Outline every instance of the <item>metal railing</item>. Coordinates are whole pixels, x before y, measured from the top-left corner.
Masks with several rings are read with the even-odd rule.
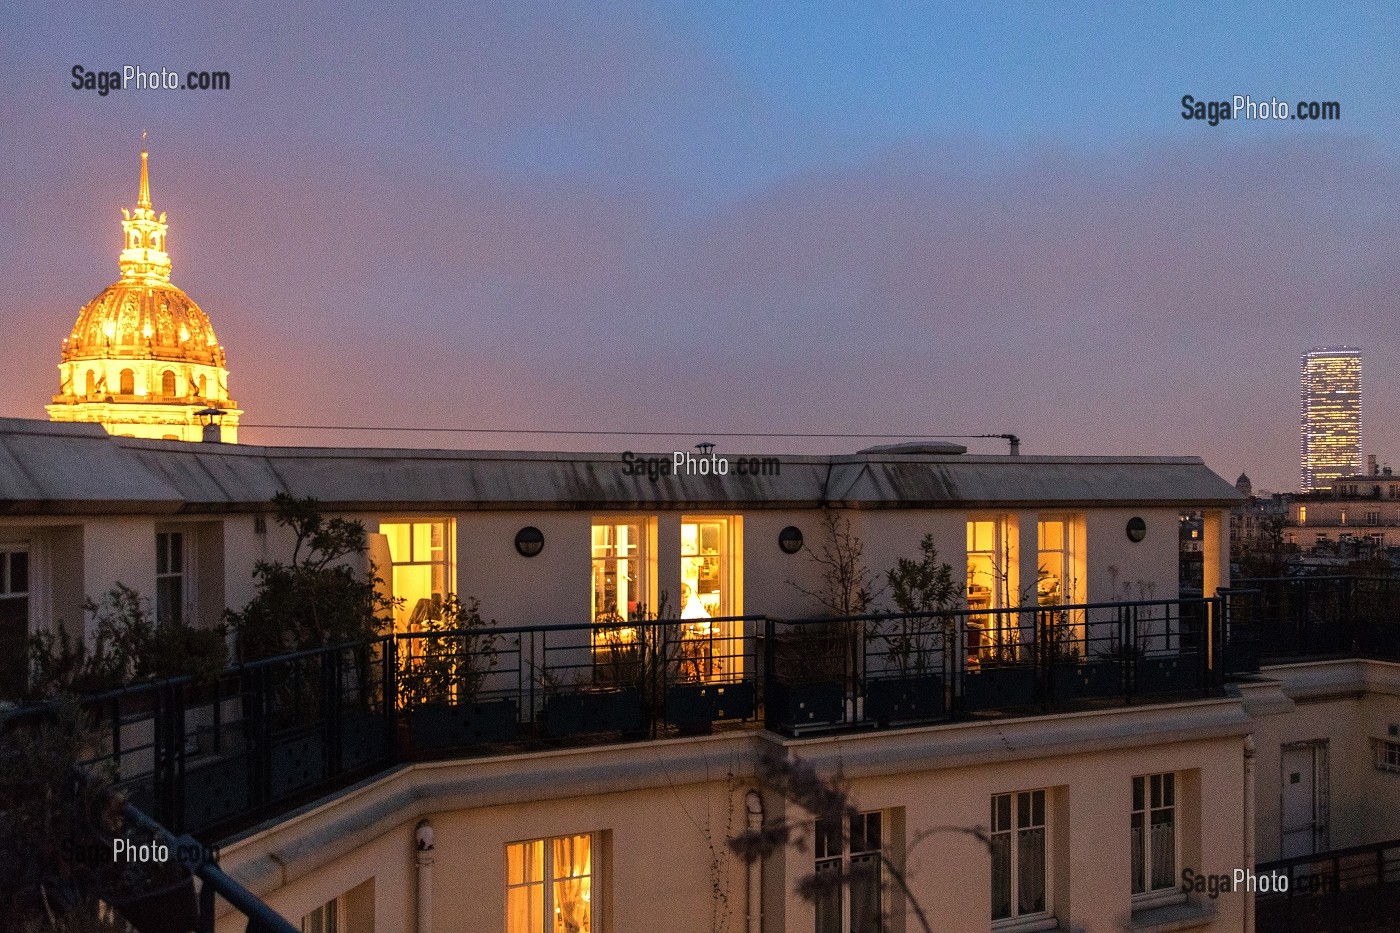
[[[1400,915],[1400,839],[1259,864],[1254,871],[1257,877],[1277,875],[1287,879],[1287,889],[1256,892],[1256,930],[1260,933],[1343,933],[1393,928],[1382,924],[1393,923]]]
[[[1278,578],[1252,578],[1235,581],[1235,587],[1225,593],[1229,618],[1226,644],[1235,646],[1230,671],[1249,670],[1250,664],[1242,659],[1252,655],[1254,671],[1261,660],[1340,655],[1400,659],[1400,578],[1348,576],[1299,576]]]
[[[820,729],[891,727],[997,713],[1033,714],[1083,704],[1133,703],[1148,697],[1215,695],[1223,689],[1222,599],[1146,601],[826,619],[779,619],[763,616],[509,627],[400,634],[245,663],[206,683],[180,678],[87,698],[81,704],[97,728],[88,765],[109,767],[133,804],[176,833],[195,832],[213,840],[406,760],[688,734],[760,724],[793,736]],[[5,727],[14,727],[43,708],[12,713]]]

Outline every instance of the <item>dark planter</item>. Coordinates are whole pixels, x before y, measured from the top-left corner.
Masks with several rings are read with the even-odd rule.
[[[1174,655],[1142,658],[1135,661],[1135,692],[1139,695],[1182,692],[1201,689],[1203,685],[1200,655],[1194,651],[1184,651]]]
[[[355,713],[345,717],[341,724],[341,770],[353,771],[389,757],[389,737],[385,719],[377,713]]]
[[[546,699],[542,715],[544,738],[561,738],[573,735],[606,732],[637,733],[643,729],[642,703],[639,691],[635,688],[614,688],[554,694]]]
[[[200,766],[187,768],[182,790],[184,809],[183,828],[188,831],[197,831],[248,811],[251,807],[249,764],[250,759],[245,753],[218,758]]]
[[[1222,656],[1223,669],[1226,675],[1259,673],[1261,661],[1261,645],[1258,639],[1234,639],[1224,646]]]
[[[271,797],[275,799],[312,786],[325,779],[325,758],[324,741],[320,733],[276,740],[271,743],[270,755],[271,777]]]
[[[1059,661],[1052,665],[1052,683],[1053,695],[1056,700],[1069,700],[1117,697],[1124,693],[1121,664],[1110,660],[1094,660],[1090,661]]]
[[[887,678],[870,678],[865,681],[864,720],[880,723],[940,718],[944,715],[946,708],[943,678],[936,674],[912,674],[906,676]]]
[[[415,748],[422,749],[477,745],[512,741],[519,735],[519,708],[516,699],[506,698],[498,700],[460,704],[433,703],[414,707],[410,713],[411,732]]]
[[[844,721],[845,703],[845,688],[843,683],[832,681],[811,681],[792,683],[776,682],[771,685],[766,702],[766,714],[769,727],[782,731],[793,732],[805,728],[838,724]]]
[[[106,899],[138,933],[195,933],[200,923],[195,889],[192,877],[185,877],[174,883],[143,894],[127,897],[113,897]]]
[[[755,712],[755,684],[749,681],[718,683],[695,683],[673,684],[667,690],[665,716],[667,723],[683,728],[708,725],[714,721],[751,718]]]
[[[975,671],[966,672],[963,677],[962,707],[969,711],[1026,707],[1034,704],[1035,696],[1035,672],[1032,667],[1023,665],[985,667]]]

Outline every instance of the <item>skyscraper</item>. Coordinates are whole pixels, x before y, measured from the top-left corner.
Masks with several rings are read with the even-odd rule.
[[[1359,474],[1362,464],[1361,354],[1359,349],[1347,347],[1316,348],[1303,355],[1301,365],[1301,491],[1307,492],[1328,486],[1337,477]]]

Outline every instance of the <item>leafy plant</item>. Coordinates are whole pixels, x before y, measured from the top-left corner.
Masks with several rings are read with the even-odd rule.
[[[94,635],[91,641],[70,636],[64,626],[34,634],[30,640],[31,673],[30,694],[37,699],[61,693],[93,694],[145,681],[189,675],[201,680],[213,679],[227,667],[226,627],[222,622],[210,628],[199,628],[180,618],[155,620],[148,599],[120,582],[98,600],[88,599],[83,603]]]
[[[430,702],[453,700],[460,703],[472,702],[477,698],[487,677],[498,664],[498,635],[492,629],[496,623],[484,621],[478,600],[470,596],[463,600],[455,594],[448,594],[420,623],[418,636],[401,642],[399,693],[400,703],[410,706]]]
[[[226,619],[237,635],[240,658],[249,660],[323,646],[373,639],[387,625],[397,601],[383,595],[373,569],[360,573],[346,560],[362,556],[367,552],[367,533],[362,522],[336,518],[325,519],[314,497],[297,498],[280,492],[272,500],[277,525],[292,529],[295,539],[290,562],[258,561],[254,571],[259,590],[242,610],[227,612]]]
[[[888,658],[901,675],[921,674],[931,669],[940,649],[946,649],[955,619],[953,612],[963,606],[964,586],[953,579],[953,568],[947,562],[940,562],[932,534],[925,534],[920,545],[921,557],[917,559],[900,558],[886,576],[892,602],[901,615],[895,618],[882,620],[870,629],[868,638],[884,642]]]
[[[97,908],[98,899],[116,880],[109,841],[121,826],[121,797],[110,793],[111,773],[79,773],[77,763],[90,756],[89,738],[94,726],[79,710],[74,699],[62,699],[41,716],[30,716],[6,722],[0,735],[0,916],[6,918],[8,929],[77,933],[100,929]],[[106,859],[80,857],[85,854],[101,853],[104,842]]]

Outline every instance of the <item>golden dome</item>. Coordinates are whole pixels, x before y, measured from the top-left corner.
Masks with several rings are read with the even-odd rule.
[[[193,300],[171,283],[125,278],[104,289],[83,308],[62,352],[62,361],[110,358],[151,359],[225,366],[225,356],[208,318]]]
[[[137,205],[122,211],[123,240],[118,262],[122,277],[85,304],[63,345],[60,364],[60,389],[47,407],[52,421],[99,422],[111,433],[140,437],[196,441],[206,436],[202,413],[213,407],[220,410],[219,438],[236,443],[240,411],[229,393],[226,360],[208,317],[190,297],[172,283],[165,214],[156,212],[151,204],[147,152],[142,152]]]

